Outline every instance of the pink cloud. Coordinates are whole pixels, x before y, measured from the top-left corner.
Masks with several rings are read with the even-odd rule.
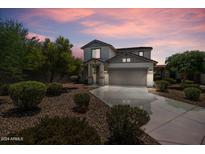
[[[34,17],[38,17],[40,16],[48,18],[57,22],[59,22],[61,23],[75,21],[80,19],[83,18],[90,16],[94,14],[93,10],[89,9],[34,9],[29,13],[23,16],[22,18],[25,19],[30,19]]]
[[[82,33],[93,35],[93,36],[123,38],[130,37],[134,38],[145,37],[149,37],[155,35],[177,35],[181,33],[200,32],[205,30],[205,9],[117,9],[115,10],[111,9],[105,10],[97,10],[97,13],[100,14],[100,17],[96,19],[91,19],[81,23],[86,27],[82,31]],[[193,24],[193,21],[200,22],[197,24]]]
[[[152,25],[152,27],[146,24],[145,25],[139,24],[136,23],[131,21],[132,22],[124,22],[120,24],[117,25],[115,24],[106,23],[97,25],[93,27],[89,26],[85,29],[81,31],[86,34],[90,34],[95,36],[106,37],[123,38],[129,37],[133,38],[141,36],[146,37],[144,36],[148,36],[153,33],[153,30],[156,30],[154,31],[155,33],[159,32],[160,29],[159,29],[158,25]]]
[[[29,32],[27,36],[27,38],[31,39],[31,38],[35,37],[41,42],[42,42],[46,39],[44,38],[50,38],[48,36],[42,35],[35,33]],[[50,39],[52,39],[51,37]]]
[[[83,21],[80,23],[84,26],[89,27],[100,26],[98,25],[103,24],[103,22],[99,21],[91,21],[87,20],[89,21]]]

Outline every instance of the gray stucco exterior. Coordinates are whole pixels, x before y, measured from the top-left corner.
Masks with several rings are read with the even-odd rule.
[[[86,61],[92,59],[92,50],[94,49],[98,49],[98,47],[101,51],[100,52],[100,56],[102,61],[106,61],[108,59],[113,57],[114,55],[115,57],[115,52],[113,50],[110,46],[103,46],[98,43],[94,43],[96,44],[92,44],[91,46],[84,48],[84,61]]]
[[[98,40],[94,40],[80,48],[84,50],[84,63],[87,67],[87,79],[89,84],[98,84],[102,85],[115,83],[121,85],[127,84],[135,86],[139,85],[140,86],[153,86],[153,67],[158,62],[151,60],[151,53],[152,47],[140,47],[124,48],[116,49],[111,45],[107,43]],[[96,59],[92,57],[92,49],[100,49],[100,58]],[[123,59],[127,59],[128,57],[130,61],[123,62],[122,58]],[[139,56],[139,52],[143,52],[143,56]],[[129,82],[127,81],[129,76],[130,79]],[[117,68],[117,72],[112,70],[116,70]]]

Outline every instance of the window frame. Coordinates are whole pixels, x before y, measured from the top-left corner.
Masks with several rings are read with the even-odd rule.
[[[130,63],[131,62],[131,58],[126,58],[122,58],[122,63]],[[129,59],[129,61],[127,60]]]
[[[91,50],[91,58],[98,59],[102,58],[101,57],[101,48],[94,48],[92,49]],[[100,54],[99,55],[100,57],[99,58],[93,57],[93,51],[99,49]]]
[[[126,58],[122,58],[122,62],[125,63],[127,62]],[[125,60],[125,61],[124,62],[124,60]]]
[[[139,55],[139,56],[144,56],[144,52],[143,51],[139,51]],[[141,55],[140,54],[141,52],[143,54]]]
[[[129,63],[131,62],[131,58],[127,58],[126,57],[126,62]],[[129,59],[129,61],[127,60]]]

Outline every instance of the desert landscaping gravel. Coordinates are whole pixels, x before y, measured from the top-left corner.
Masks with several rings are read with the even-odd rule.
[[[109,136],[109,132],[108,125],[106,119],[106,114],[110,111],[110,107],[91,94],[91,98],[88,112],[82,114],[74,112],[73,108],[75,105],[72,98],[75,93],[84,92],[89,92],[89,88],[80,86],[76,89],[66,93],[61,94],[60,96],[50,97],[45,97],[42,102],[38,105],[39,108],[32,112],[28,112],[23,114],[14,112],[15,108],[12,103],[12,100],[7,96],[0,96],[0,137],[5,137],[9,134],[26,128],[31,127],[37,124],[41,118],[48,116],[49,117],[59,116],[60,117],[73,117],[86,118],[89,124],[96,129],[101,138],[102,143],[106,142]],[[159,144],[153,139],[146,134],[142,136],[142,137],[146,144]],[[65,85],[69,88],[70,86]]]

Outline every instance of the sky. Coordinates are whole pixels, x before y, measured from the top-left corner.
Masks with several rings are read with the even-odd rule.
[[[200,50],[205,51],[205,9],[0,9],[0,19],[13,19],[22,23],[29,31],[29,37],[36,36],[42,41],[46,38],[49,38],[54,41],[59,35],[61,35],[69,39],[74,46],[72,49],[74,56],[81,57],[83,56],[83,51],[79,48],[92,40],[97,39],[111,44],[116,48],[146,46],[153,47],[151,59],[158,61],[158,64],[164,64],[166,57],[171,56],[172,54],[189,50]]]

